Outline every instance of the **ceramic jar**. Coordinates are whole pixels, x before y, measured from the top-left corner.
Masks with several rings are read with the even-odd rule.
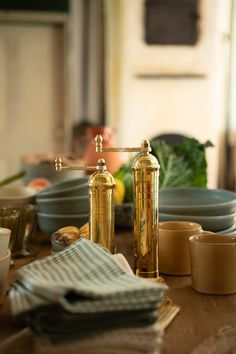
[[[105,159],[107,168],[110,173],[113,174],[119,169],[122,163],[122,155],[118,152],[110,152],[98,153],[96,152],[95,139],[96,135],[101,135],[103,138],[103,147],[115,147],[116,145],[115,134],[115,130],[110,127],[105,126],[103,127],[89,127],[87,130],[88,140],[89,142],[86,147],[84,155],[84,159],[86,166],[90,166],[97,165],[98,159],[101,158]]]

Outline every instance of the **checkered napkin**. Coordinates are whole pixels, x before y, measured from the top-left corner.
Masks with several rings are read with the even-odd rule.
[[[126,328],[111,330],[89,338],[81,340],[77,340],[72,342],[60,343],[56,345],[53,345],[44,338],[38,337],[35,338],[35,354],[62,354],[66,353],[75,354],[81,353],[86,354],[145,354],[159,354],[162,342],[163,332],[159,327],[158,323],[152,324],[154,325],[138,328]]]
[[[127,273],[113,258],[113,257],[94,243],[86,239],[80,239],[63,251],[34,262],[21,268],[15,273],[16,281],[10,292],[11,305],[13,314],[17,315],[31,311],[41,306],[56,304],[71,313],[92,313],[148,309],[158,306],[167,288],[164,284],[153,284]]]

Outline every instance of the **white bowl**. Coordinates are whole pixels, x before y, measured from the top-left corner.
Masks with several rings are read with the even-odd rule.
[[[7,277],[9,269],[10,263],[10,259],[11,253],[9,249],[7,253],[7,254],[2,257],[0,257],[0,299],[5,294],[7,282]]]
[[[0,207],[7,205],[21,205],[30,203],[34,202],[36,193],[35,190],[27,187],[21,186],[8,186],[6,187],[0,188]]]
[[[6,228],[0,227],[0,257],[4,257],[7,253],[8,251],[9,244],[11,232],[11,230]]]

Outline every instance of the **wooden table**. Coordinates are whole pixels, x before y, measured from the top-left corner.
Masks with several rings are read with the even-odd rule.
[[[236,326],[236,295],[218,296],[203,295],[192,290],[191,285],[191,278],[188,276],[181,277],[167,276],[162,276],[169,287],[168,295],[176,304],[180,305],[181,310],[166,330],[164,337],[162,354],[189,354],[193,348],[194,348],[205,339],[216,334],[219,329],[225,326]],[[38,232],[32,244],[32,249],[33,255],[28,257],[16,260],[16,265],[9,273],[9,283],[14,277],[14,271],[23,265],[37,259],[42,258],[50,253],[50,245],[47,237]],[[10,306],[7,294],[3,299],[3,303],[0,307],[0,342],[8,336],[17,332],[21,328],[12,322],[10,314]],[[132,266],[133,252],[132,236],[131,232],[124,231],[116,234],[116,242],[117,252],[122,252]]]

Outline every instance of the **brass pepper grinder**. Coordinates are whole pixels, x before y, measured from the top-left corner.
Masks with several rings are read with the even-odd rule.
[[[159,277],[158,266],[158,196],[159,174],[159,164],[156,158],[150,154],[151,148],[148,140],[143,140],[141,147],[129,148],[128,147],[106,148],[102,147],[102,136],[98,135],[95,139],[97,152],[139,152],[139,153],[134,160],[132,168],[134,177],[134,268],[136,275],[142,277],[155,279]]]
[[[55,158],[55,167],[57,171],[66,170],[84,170],[95,171],[90,177],[88,183],[90,208],[89,219],[89,228],[90,240],[103,246],[108,249],[113,253],[114,251],[114,192],[115,184],[113,176],[107,171],[106,165],[104,159],[99,159],[97,166],[90,166],[86,167],[82,166],[72,167],[62,166],[62,162],[61,158]]]

